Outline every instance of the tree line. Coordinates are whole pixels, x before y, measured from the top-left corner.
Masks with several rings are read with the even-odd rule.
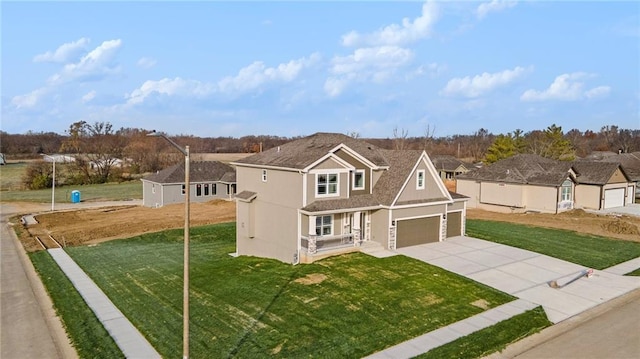
[[[114,129],[109,122],[96,122],[92,124],[82,121],[72,123],[63,135],[51,132],[12,134],[0,131],[0,151],[10,158],[39,158],[43,154],[65,153],[77,159],[65,167],[56,181],[71,184],[101,183],[131,179],[144,173],[153,172],[182,161],[183,157],[165,141],[147,136],[151,131],[139,128],[126,128]],[[393,149],[424,149],[430,154],[451,155],[469,162],[479,162],[490,163],[520,153],[531,153],[554,159],[567,160],[586,156],[595,151],[631,152],[640,150],[640,129],[623,129],[613,125],[604,126],[597,131],[572,129],[566,132],[559,126],[554,124],[544,129],[525,133],[518,129],[506,134],[494,134],[482,127],[470,134],[436,137],[436,127],[427,126],[422,134],[411,137],[407,130],[395,127],[388,138],[362,138],[380,148]],[[189,135],[179,135],[170,137],[181,146],[190,146],[191,153],[251,153],[269,149],[299,138],[263,135],[238,137],[200,137]],[[30,188],[50,187],[52,179],[50,166],[41,163],[32,165],[30,177],[24,184]],[[359,139],[357,131],[346,134]]]

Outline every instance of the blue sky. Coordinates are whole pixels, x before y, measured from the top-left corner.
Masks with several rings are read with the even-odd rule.
[[[565,129],[598,130],[606,124],[632,129],[640,129],[640,4],[636,2],[510,1],[489,1],[251,2],[1,2],[2,37],[1,130],[11,133],[50,131],[62,134],[75,121],[108,121],[116,128],[130,127],[206,137],[257,135],[299,136],[320,132],[357,132],[364,137],[391,137],[395,127],[407,130],[410,136],[423,136],[428,126],[438,136],[472,133],[482,127],[496,134],[521,129],[525,132],[557,124]]]

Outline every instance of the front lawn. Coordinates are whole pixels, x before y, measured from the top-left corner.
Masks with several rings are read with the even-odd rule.
[[[491,308],[514,299],[508,295],[425,263],[402,256],[379,259],[358,253],[333,257],[308,265],[293,266],[276,261],[249,257],[233,258],[227,254],[235,251],[235,223],[194,228],[191,237],[191,319],[190,323],[191,355],[195,358],[239,357],[246,358],[275,356],[284,357],[351,358],[361,357],[481,312],[478,303],[486,302]],[[164,357],[173,358],[182,355],[182,253],[181,230],[173,230],[87,247],[67,248],[68,252]]]
[[[640,256],[640,243],[577,233],[572,231],[528,226],[519,224],[481,220],[468,219],[466,223],[466,232],[468,236],[487,240],[540,253],[595,269],[604,269]]]

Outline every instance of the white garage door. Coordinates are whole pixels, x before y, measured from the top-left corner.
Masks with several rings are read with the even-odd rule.
[[[624,206],[625,194],[625,188],[618,188],[614,189],[605,190],[605,195],[604,208],[606,209],[608,208]]]

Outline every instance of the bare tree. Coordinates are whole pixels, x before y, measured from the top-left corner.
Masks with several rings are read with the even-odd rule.
[[[434,139],[435,131],[436,130],[435,125],[432,128],[430,124],[427,124],[427,125],[424,132],[424,141],[423,150],[428,151]]]
[[[393,128],[393,138],[394,146],[396,150],[405,150],[406,140],[408,136],[408,130],[403,129],[405,128],[400,129],[399,130],[397,126]]]

